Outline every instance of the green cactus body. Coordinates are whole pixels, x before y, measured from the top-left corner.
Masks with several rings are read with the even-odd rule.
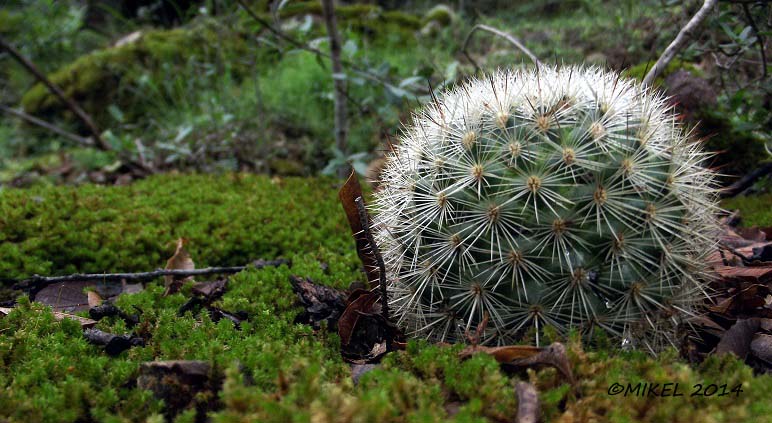
[[[388,268],[390,303],[396,319],[410,333],[444,341],[462,340],[465,330],[473,329],[488,315],[484,342],[502,344],[533,333],[537,344],[544,328],[550,326],[562,333],[573,327],[589,335],[600,327],[622,342],[644,346],[655,352],[673,339],[676,325],[708,294],[706,284],[710,277],[706,259],[715,244],[716,189],[713,172],[701,165],[708,155],[682,130],[662,95],[612,73],[594,68],[568,67],[498,72],[483,79],[472,80],[448,92],[417,115],[386,162],[374,204],[376,235]]]

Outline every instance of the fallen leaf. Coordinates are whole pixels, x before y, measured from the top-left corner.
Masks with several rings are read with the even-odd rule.
[[[346,307],[345,294],[335,289],[324,286],[318,285],[308,278],[304,279],[296,276],[290,276],[290,281],[293,291],[297,295],[300,305],[304,307],[304,312],[298,315],[295,320],[296,323],[309,324],[313,327],[318,330],[322,321],[326,322],[328,330],[336,330],[338,326],[338,320]]]
[[[350,302],[343,312],[338,322],[338,332],[341,339],[341,344],[344,346],[348,345],[352,337],[355,328],[360,317],[364,313],[371,314],[373,311],[373,307],[380,296],[371,292],[365,291],[365,293],[354,293],[357,294],[354,300]]]
[[[765,266],[742,267],[736,266],[715,266],[714,269],[721,278],[728,279],[733,278],[753,282],[765,283],[770,280],[772,280],[772,265],[767,265]]]
[[[102,304],[103,300],[102,298],[96,291],[92,290],[88,290],[86,294],[87,294],[87,301],[89,308],[97,307],[98,306]]]
[[[754,227],[748,228],[736,228],[735,231],[738,235],[745,239],[756,242],[762,242],[768,240],[765,232],[757,227]]]
[[[759,319],[753,318],[749,319],[740,319],[730,328],[726,331],[716,347],[716,354],[732,353],[743,359],[747,357],[754,334],[759,330],[760,326]]]
[[[543,351],[545,348],[523,345],[518,345],[494,347],[478,346],[471,346],[467,347],[459,353],[460,358],[465,359],[477,353],[484,353],[490,355],[499,363],[509,363],[515,360],[531,357]]]
[[[191,270],[195,269],[195,265],[191,257],[184,246],[188,242],[183,238],[178,238],[177,243],[176,250],[174,254],[167,262],[165,270]],[[185,282],[194,280],[191,276],[185,277],[179,277],[172,275],[164,275],[166,290],[165,295],[176,293]]]
[[[516,393],[518,401],[517,422],[520,423],[536,423],[539,419],[539,404],[538,393],[535,387],[530,383],[519,381],[516,385]]]
[[[339,199],[343,207],[353,235],[355,239],[357,253],[364,267],[364,269],[371,287],[377,286],[379,279],[379,270],[376,259],[373,255],[363,230],[359,209],[356,203],[357,198],[364,198],[359,180],[353,170],[339,192]]]
[[[227,279],[217,279],[219,280],[196,283],[192,287],[192,293],[202,296],[211,302],[223,296],[227,288]]]

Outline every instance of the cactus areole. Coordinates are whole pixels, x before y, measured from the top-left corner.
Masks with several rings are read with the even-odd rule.
[[[715,218],[717,192],[714,173],[702,165],[709,156],[684,130],[662,94],[611,72],[587,67],[541,68],[531,70],[503,71],[469,81],[449,91],[416,115],[387,159],[373,206],[375,231],[388,271],[390,301],[395,318],[409,333],[435,340],[460,341],[488,315],[483,342],[498,344],[528,339],[538,344],[547,326],[563,334],[572,328],[589,336],[601,329],[622,345],[636,345],[655,352],[675,341],[678,327],[706,297],[710,272],[705,258],[714,249],[717,227]]]

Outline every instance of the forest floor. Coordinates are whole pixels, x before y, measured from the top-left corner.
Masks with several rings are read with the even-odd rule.
[[[219,282],[225,291],[211,297],[205,287],[186,280],[178,292],[167,296],[163,278],[140,285],[100,282],[83,292],[84,285],[51,284],[34,294],[46,305],[21,297],[0,321],[0,384],[3,388],[0,416],[8,421],[161,421],[167,417],[179,421],[329,421],[513,421],[518,414],[517,382],[528,381],[537,389],[543,421],[762,422],[772,414],[768,397],[772,376],[759,374],[732,354],[710,355],[700,363],[690,363],[672,349],[654,358],[642,352],[621,351],[597,338],[591,347],[576,335],[546,340],[563,342],[574,384],[553,366],[506,369],[487,353],[461,358],[462,345],[434,345],[411,339],[403,350],[389,353],[375,366],[352,365],[343,358],[340,336],[322,324],[316,328],[297,321],[303,310],[291,282],[294,276],[340,290],[365,280],[342,208],[337,199],[338,181],[326,178],[280,178],[233,174],[222,176],[181,175],[157,176],[123,187],[92,186],[10,189],[0,199],[0,265],[5,275],[21,278],[36,273],[51,275],[78,272],[135,272],[162,268],[175,251],[175,240],[186,237],[186,247],[197,268],[246,264],[258,259],[287,258],[288,264],[248,269]],[[96,345],[85,337],[80,321],[54,316],[52,310],[94,318],[94,297],[110,300],[121,312],[99,319],[93,328],[128,339],[124,344]],[[636,384],[678,384],[677,396],[635,395]],[[143,363],[170,360],[200,360],[153,373]],[[619,384],[632,390],[614,396]],[[195,277],[199,283],[218,279]]]

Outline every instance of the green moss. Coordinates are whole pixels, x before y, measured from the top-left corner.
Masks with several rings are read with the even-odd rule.
[[[678,59],[676,59],[671,61],[654,81],[654,85],[662,85],[666,77],[682,69],[686,70],[697,76],[701,76],[703,73],[691,63]],[[654,61],[649,61],[638,64],[627,69],[622,72],[623,76],[635,79],[641,81],[654,65]]]
[[[351,4],[349,5],[340,5],[335,8],[336,16],[344,25],[353,22],[365,20],[372,20],[395,25],[414,30],[420,28],[421,19],[415,15],[399,11],[383,11],[378,5],[364,4]],[[321,15],[324,13],[320,2],[309,1],[307,2],[294,2],[286,5],[279,12],[280,18],[287,18],[306,14]]]
[[[709,359],[705,364],[693,367],[681,361],[672,351],[655,359],[641,353],[584,352],[576,340],[568,344],[570,362],[579,383],[575,392],[553,368],[512,375],[503,374],[494,360],[483,354],[461,362],[457,354],[462,346],[434,346],[422,341],[410,341],[406,350],[388,355],[379,368],[363,375],[357,386],[351,381],[349,366],[341,360],[337,335],[293,323],[298,310],[288,279],[290,275],[305,275],[322,284],[342,288],[363,277],[336,194],[338,182],[330,179],[269,178],[241,175],[209,176],[157,176],[127,187],[53,187],[3,191],[0,195],[0,259],[3,275],[24,275],[37,266],[44,273],[65,273],[70,271],[141,270],[159,267],[171,252],[170,242],[180,235],[191,239],[190,250],[198,265],[243,263],[250,258],[283,255],[292,260],[292,267],[251,269],[231,277],[227,293],[214,305],[230,312],[245,311],[250,317],[237,329],[228,321],[213,322],[205,313],[177,316],[177,310],[187,299],[188,286],[179,293],[164,298],[162,281],[150,282],[142,292],[117,298],[117,305],[124,310],[143,310],[136,332],[147,337],[147,343],[111,358],[82,339],[79,325],[69,320],[56,321],[48,309],[21,298],[17,309],[0,321],[0,420],[12,422],[163,421],[164,405],[134,384],[142,361],[186,359],[206,360],[226,376],[220,398],[224,408],[208,413],[213,422],[262,421],[272,422],[439,421],[474,422],[507,421],[516,415],[515,383],[528,378],[538,387],[545,421],[679,421],[746,422],[762,421],[772,410],[766,394],[772,386],[772,376],[753,377],[750,368],[730,357]],[[742,384],[740,397],[621,398],[607,395],[609,384],[645,382],[680,382],[682,389],[695,383]],[[103,319],[96,327],[116,334],[130,331],[121,319]],[[195,421],[195,410],[186,410],[176,421]]]
[[[446,26],[452,23],[456,18],[455,14],[451,8],[445,5],[440,4],[435,6],[426,12],[422,18],[422,22],[424,25],[434,21],[438,23],[443,26]]]
[[[730,210],[739,209],[742,220],[742,225],[746,227],[758,226],[759,227],[768,227],[772,226],[772,194],[765,194],[757,196],[741,196],[726,200],[722,204],[722,208]]]
[[[173,252],[175,238],[182,237],[189,239],[189,249],[198,265],[240,265],[259,258],[268,259],[316,248],[321,245],[343,256],[352,257],[347,224],[337,201],[337,182],[330,179],[288,179],[273,181],[267,177],[242,175],[216,176],[180,175],[154,177],[126,187],[93,186],[49,188],[40,187],[28,190],[6,190],[0,193],[0,274],[7,278],[17,278],[36,274],[62,274],[78,272],[129,271],[149,270],[161,266]]]

